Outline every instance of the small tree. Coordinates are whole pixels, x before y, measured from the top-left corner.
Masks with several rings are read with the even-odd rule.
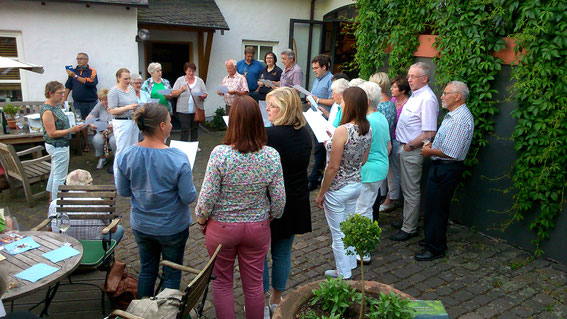
[[[359,318],[362,319],[364,316],[365,294],[364,283],[364,269],[363,256],[371,254],[380,242],[380,236],[382,231],[377,222],[369,219],[358,214],[355,214],[340,224],[341,231],[345,234],[343,240],[345,247],[353,247],[355,251],[359,256],[361,261],[361,283],[362,291],[360,315]],[[347,254],[353,255],[352,251],[347,251]]]

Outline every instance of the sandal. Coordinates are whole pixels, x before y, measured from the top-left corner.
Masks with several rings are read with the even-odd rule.
[[[88,152],[86,153],[90,152],[89,146],[87,145],[83,147],[83,152]]]

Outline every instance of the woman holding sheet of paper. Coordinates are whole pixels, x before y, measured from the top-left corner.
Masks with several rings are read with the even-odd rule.
[[[266,67],[264,67],[260,74],[260,78],[258,82],[258,93],[259,91],[258,99],[261,101],[266,99],[266,95],[274,89],[274,85],[275,87],[279,86],[279,83],[283,70],[276,65],[277,59],[276,55],[272,52],[268,52],[265,56]]]
[[[161,104],[168,108],[171,116],[172,113],[172,105],[170,101],[173,97],[170,95],[164,95],[158,92],[172,89],[170,82],[166,79],[162,77],[162,68],[161,63],[153,62],[148,65],[147,70],[151,77],[146,80],[140,89],[150,94],[150,99],[158,99],[160,104]]]
[[[207,91],[203,80],[195,75],[196,71],[196,65],[192,62],[186,62],[184,65],[184,69],[185,75],[178,78],[174,84],[171,96],[178,97],[176,109],[176,115],[181,124],[181,135],[180,140],[185,141],[189,141],[189,131],[190,133],[190,141],[197,141],[198,137],[198,124],[200,123],[194,121],[195,118],[196,108],[203,110],[204,108],[204,101],[207,97]]]
[[[189,226],[191,222],[191,214],[189,206],[196,198],[196,190],[193,184],[191,168],[187,155],[178,149],[171,148],[164,144],[172,129],[171,118],[167,109],[158,103],[148,103],[139,108],[134,114],[134,121],[145,137],[143,141],[129,147],[117,156],[115,166],[115,183],[119,194],[124,197],[131,197],[131,207],[130,220],[139,251],[141,268],[138,281],[138,298],[153,296],[161,255],[162,259],[182,264],[185,246],[189,233]],[[181,272],[164,266],[164,276],[163,288],[180,289]]]
[[[368,108],[368,101],[366,93],[359,87],[350,87],[343,92],[343,113],[340,125],[335,131],[331,141],[326,143],[327,155],[327,165],[319,193],[316,199],[316,203],[319,208],[324,208],[325,213],[332,237],[332,247],[336,264],[336,269],[326,270],[325,275],[335,278],[342,276],[345,280],[352,277],[352,269],[356,268],[356,255],[346,255],[347,250],[342,240],[344,235],[340,228],[340,223],[344,221],[355,212],[356,202],[360,194],[361,186],[361,168],[365,163],[368,157],[372,136],[372,130],[366,117]]]
[[[111,150],[116,153],[116,141],[112,129],[112,125],[111,123],[112,117],[108,112],[108,89],[101,89],[98,93],[99,102],[95,106],[86,118],[85,120],[90,122],[90,119],[96,119],[96,123],[90,123],[89,125],[90,129],[96,132],[93,138],[92,143],[95,150],[95,156],[99,157],[96,169],[102,169],[107,163],[107,158]],[[100,123],[106,123],[107,127],[101,130],[100,125],[105,125]]]

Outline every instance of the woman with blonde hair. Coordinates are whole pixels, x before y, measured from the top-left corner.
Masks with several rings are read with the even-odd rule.
[[[116,142],[112,128],[112,117],[108,111],[108,95],[109,89],[104,88],[98,91],[99,102],[95,106],[86,118],[87,119],[92,118],[97,119],[98,122],[106,122],[108,126],[105,130],[99,131],[94,123],[89,124],[90,129],[96,132],[93,138],[92,143],[95,150],[95,154],[98,158],[96,169],[101,169],[106,165],[108,161],[107,159],[111,150],[115,153],[116,151]]]
[[[312,147],[312,140],[303,115],[301,101],[294,88],[285,87],[274,90],[267,94],[266,99],[268,118],[274,125],[266,129],[268,137],[267,145],[277,150],[280,155],[283,172],[286,196],[286,204],[282,218],[271,221],[272,292],[269,304],[272,312],[279,303],[282,295],[286,288],[286,284],[291,270],[291,251],[295,235],[311,232],[311,221],[307,169],[309,164]],[[267,257],[264,266],[264,292],[268,292],[270,285]]]

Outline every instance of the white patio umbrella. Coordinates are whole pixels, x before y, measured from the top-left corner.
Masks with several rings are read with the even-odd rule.
[[[43,67],[38,65],[31,64],[22,62],[9,58],[3,57],[0,56],[0,74],[5,74],[8,72],[12,69],[23,69],[42,74],[44,71]]]

